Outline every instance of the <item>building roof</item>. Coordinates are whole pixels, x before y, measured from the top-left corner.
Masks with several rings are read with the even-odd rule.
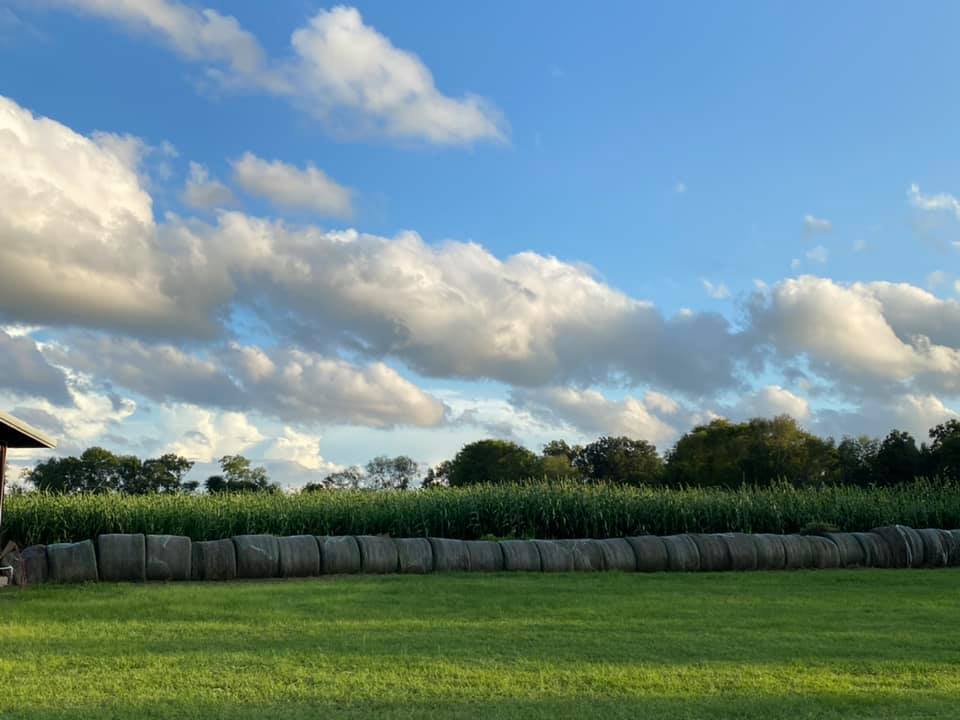
[[[0,411],[0,446],[5,446],[11,448],[44,448],[51,449],[56,447],[56,442],[45,434],[22,421]]]

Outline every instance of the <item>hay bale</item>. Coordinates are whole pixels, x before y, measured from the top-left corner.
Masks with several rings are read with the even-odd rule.
[[[813,549],[806,536],[796,535],[784,535],[780,537],[785,549],[785,569],[792,570],[810,568],[814,566],[814,562]]]
[[[586,539],[562,539],[554,542],[565,547],[572,553],[575,571],[601,571],[605,569],[604,552],[600,540]],[[631,556],[634,556],[631,549]]]
[[[841,567],[841,555],[838,546],[832,541],[825,537],[817,535],[811,535],[806,537],[813,553],[813,567],[820,569],[835,569]]]
[[[876,528],[871,531],[883,538],[890,550],[891,560],[891,567],[900,568],[918,567],[923,564],[924,549],[922,540],[915,530],[903,525],[894,525]]]
[[[351,536],[319,536],[317,539],[321,555],[321,569],[323,574],[351,574],[361,572],[362,563],[359,545],[355,537]]]
[[[534,540],[533,542],[536,546],[540,554],[541,562],[541,570],[544,572],[568,572],[574,570],[574,561],[572,552],[569,548],[550,540]]]
[[[754,536],[754,541],[757,548],[757,570],[783,570],[786,566],[786,551],[781,536],[773,534],[758,534]]]
[[[399,568],[399,562],[397,549],[392,539],[386,536],[375,536],[356,536],[357,543],[360,549],[362,572],[368,574],[384,574],[397,572]]]
[[[97,581],[98,577],[97,557],[93,541],[87,540],[77,543],[60,543],[48,545],[46,549],[47,555],[49,578],[52,583],[76,583],[90,581]]]
[[[525,540],[505,540],[499,542],[504,557],[504,570],[511,571],[520,571],[537,572],[541,571],[541,559],[539,550],[533,542]]]
[[[638,572],[655,572],[667,570],[669,563],[667,549],[661,537],[649,535],[625,538],[635,553]]]
[[[214,581],[223,581],[232,580],[237,577],[237,564],[235,544],[229,539],[218,540],[193,542],[191,548],[191,578],[195,580]]]
[[[138,534],[103,534],[97,538],[99,573],[101,580],[114,582],[119,581],[128,581],[143,582],[146,578],[146,558],[145,535]]]
[[[724,533],[718,535],[726,545],[730,556],[730,569],[736,571],[754,571],[758,569],[758,551],[757,546],[752,535],[741,533]]]
[[[469,556],[470,570],[476,572],[496,572],[504,570],[504,557],[500,542],[479,540],[477,541],[465,541]]]
[[[435,572],[467,571],[471,570],[469,552],[464,541],[455,539],[430,538],[429,541],[432,548],[434,568]]]
[[[851,533],[843,533],[824,532],[816,534],[829,540],[836,546],[839,553],[839,567],[867,567],[866,554],[860,541]]]
[[[690,536],[685,534],[680,534],[663,537],[662,539],[667,555],[667,569],[672,571],[693,572],[699,570],[700,564],[699,552],[696,545]]]
[[[20,552],[20,567],[18,575],[18,582],[22,585],[35,585],[45,583],[48,578],[48,571],[47,548],[43,545],[34,545],[26,548]]]
[[[190,537],[167,535],[146,535],[146,572],[148,580],[169,581],[184,581],[191,579],[192,551]]]
[[[277,539],[279,553],[280,577],[312,577],[320,574],[320,552],[316,538],[311,535],[298,535],[296,536],[281,537]]]
[[[955,547],[956,541],[949,531],[938,529],[917,529],[917,533],[923,542],[924,553],[923,565],[931,567],[945,567],[949,565],[951,556],[956,552]]]
[[[627,540],[620,538],[598,540],[603,554],[603,568],[607,570],[613,570],[629,572],[635,572],[637,568],[637,558],[631,545]]]
[[[433,572],[433,552],[430,541],[426,538],[402,538],[393,540],[397,548],[399,573],[408,574],[421,574]]]
[[[960,565],[960,530],[955,530],[946,531],[951,535],[952,541],[952,549],[948,559],[948,564],[952,567]]]
[[[690,534],[691,538],[697,547],[700,559],[699,571],[726,571],[731,570],[731,558],[726,544],[718,535],[706,534]]]
[[[236,552],[237,578],[257,579],[274,578],[280,575],[280,555],[278,539],[274,536],[263,534],[250,534],[232,537]]]
[[[862,546],[864,553],[864,562],[866,567],[881,568],[889,568],[891,565],[891,551],[885,540],[880,536],[874,533],[868,532],[855,532],[851,533]]]

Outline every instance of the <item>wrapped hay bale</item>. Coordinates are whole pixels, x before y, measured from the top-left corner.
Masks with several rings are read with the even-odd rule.
[[[386,536],[374,536],[367,535],[355,537],[360,550],[361,562],[361,571],[366,574],[385,574],[397,572],[399,568],[399,562],[397,549],[392,539]]]
[[[77,543],[60,543],[48,545],[46,549],[47,555],[49,578],[52,583],[77,583],[89,581],[97,581],[98,577],[97,557],[93,541],[87,540]]]
[[[319,536],[317,539],[321,556],[321,569],[323,574],[351,574],[361,572],[361,552],[356,538],[352,536]]]
[[[257,579],[275,578],[280,575],[280,565],[279,544],[276,536],[264,534],[235,535],[232,539],[236,552],[237,574],[238,578]]]
[[[679,534],[663,537],[662,539],[667,555],[667,568],[672,571],[689,572],[699,571],[700,563],[699,552],[696,545],[690,536],[685,534]]]
[[[960,530],[955,529],[946,531],[952,536],[952,542],[950,554],[948,560],[948,564],[952,567],[960,565]]]
[[[658,572],[668,569],[669,561],[667,550],[662,538],[650,535],[627,537],[626,539],[635,553],[638,572]]]
[[[218,540],[193,542],[191,546],[191,578],[195,580],[212,581],[223,581],[234,580],[237,576],[237,564],[235,544],[229,539]]]
[[[836,569],[841,567],[841,558],[840,551],[837,545],[828,538],[816,535],[807,536],[807,540],[812,550],[813,558],[813,567],[820,569]]]
[[[455,539],[430,538],[429,542],[432,548],[434,568],[435,572],[467,571],[471,570],[469,551],[464,541]]]
[[[572,552],[567,547],[550,540],[533,540],[540,554],[541,562],[541,570],[544,572],[566,572],[573,571],[574,567],[574,561]]]
[[[724,533],[718,535],[726,545],[730,558],[730,569],[736,571],[753,571],[758,569],[758,553],[757,546],[752,535],[741,533]]]
[[[26,548],[20,552],[20,570],[18,574],[18,582],[23,585],[35,585],[45,583],[48,578],[48,571],[47,548],[43,545],[34,545]]]
[[[425,574],[433,571],[433,553],[430,541],[426,538],[401,538],[393,540],[397,548],[399,573],[408,574]]]
[[[814,564],[813,549],[806,536],[790,534],[781,536],[781,540],[784,546],[785,552],[785,569],[791,570],[811,568]]]
[[[147,579],[159,581],[184,581],[191,579],[192,552],[191,541],[189,537],[168,535],[152,535],[146,535],[146,571]]]
[[[615,570],[627,572],[635,572],[637,569],[637,560],[633,548],[627,540],[620,538],[613,538],[598,541],[603,553],[603,567],[607,570]]]
[[[757,566],[758,570],[783,570],[786,566],[786,551],[781,536],[773,534],[758,534],[754,536],[754,540],[757,550]]]
[[[924,549],[922,540],[915,530],[903,525],[895,525],[875,528],[871,531],[883,538],[890,550],[891,562],[891,567],[900,568],[907,568],[918,567],[923,564]]]
[[[864,553],[864,562],[866,567],[879,568],[889,568],[891,565],[891,551],[885,540],[880,536],[874,533],[868,532],[855,532],[851,533],[861,545]]]
[[[559,544],[569,549],[573,556],[574,570],[579,571],[601,571],[605,569],[604,552],[600,541],[591,539],[565,539],[555,541]]]
[[[916,530],[922,541],[924,550],[923,565],[931,567],[945,567],[949,565],[951,556],[955,554],[955,540],[949,531],[938,529],[920,529]]]
[[[504,540],[499,542],[504,557],[504,570],[513,571],[541,572],[541,562],[540,553],[537,547],[533,542],[526,540]]]
[[[726,545],[718,535],[706,534],[690,534],[691,539],[696,544],[700,559],[699,569],[706,572],[727,571],[732,568],[729,552]]]
[[[311,535],[299,535],[278,538],[279,562],[280,569],[279,573],[281,577],[312,577],[320,574],[320,552],[316,538]]]
[[[128,581],[143,582],[146,578],[146,558],[145,535],[138,534],[103,534],[97,538],[99,574],[101,580],[114,582],[119,581]]]
[[[854,567],[867,567],[866,554],[862,545],[853,533],[842,533],[824,532],[817,534],[831,541],[837,547],[839,554],[839,567],[849,568]]]
[[[504,570],[504,556],[500,543],[494,541],[479,540],[475,541],[465,541],[469,556],[470,570],[474,572],[498,572]]]

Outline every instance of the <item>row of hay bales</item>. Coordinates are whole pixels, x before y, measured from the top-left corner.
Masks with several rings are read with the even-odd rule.
[[[222,580],[246,578],[307,577],[328,574],[366,573],[371,574],[464,571],[494,572],[501,571],[555,572],[570,571],[738,571],[845,568],[907,568],[960,566],[960,530],[914,529],[901,525],[877,528],[869,532],[786,535],[729,533],[631,537],[618,539],[469,541],[435,538],[393,538],[385,536],[300,536],[244,535],[222,540],[197,542],[176,535],[106,534],[93,541],[27,547],[14,558],[17,582],[30,585],[44,582]]]

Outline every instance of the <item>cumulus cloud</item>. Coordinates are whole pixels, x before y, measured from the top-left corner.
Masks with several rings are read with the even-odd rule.
[[[472,95],[456,98],[444,94],[437,88],[431,72],[414,53],[395,47],[388,38],[366,23],[356,8],[341,6],[319,12],[291,35],[292,58],[270,58],[254,35],[243,28],[235,18],[210,9],[197,10],[176,0],[50,0],[50,2],[120,23],[160,38],[184,59],[207,64],[206,78],[222,85],[257,90],[284,97],[341,132],[380,134],[391,138],[420,140],[440,144],[467,144],[481,140],[504,141],[505,133],[499,113],[485,99]]]
[[[934,212],[945,212],[954,216],[960,221],[960,200],[953,196],[947,193],[942,193],[931,195],[923,194],[917,184],[912,184],[907,192],[908,198],[911,205],[921,211]]]
[[[816,217],[810,214],[804,216],[803,224],[805,233],[809,234],[826,233],[831,231],[833,227],[830,220]]]
[[[745,395],[740,400],[733,408],[730,413],[733,417],[744,419],[759,417],[773,417],[779,415],[786,414],[799,420],[806,420],[810,415],[810,407],[807,400],[778,385],[770,385]]]
[[[68,405],[72,403],[64,373],[48,363],[39,350],[34,340],[28,336],[14,336],[0,329],[0,387],[18,396],[43,397],[59,405]]]
[[[844,435],[857,435],[864,434],[876,437],[883,437],[893,429],[904,430],[912,434],[919,442],[927,440],[929,429],[948,420],[960,418],[960,414],[953,410],[940,398],[931,394],[904,393],[887,397],[867,399],[854,410],[821,409],[810,429],[820,434],[839,438]]]
[[[806,256],[808,260],[821,264],[825,264],[829,258],[829,251],[823,245],[819,245],[806,252]]]
[[[269,162],[248,152],[233,163],[234,178],[237,184],[251,194],[267,198],[276,205],[283,207],[308,209],[331,217],[348,218],[353,214],[352,190],[338,184],[323,172],[310,163],[303,170],[277,160]]]
[[[201,164],[191,161],[189,174],[181,195],[182,202],[195,209],[207,209],[223,207],[227,207],[235,203],[235,199],[233,193],[226,185],[215,178],[211,178],[207,168]]]
[[[721,300],[730,298],[730,292],[728,287],[723,283],[719,283],[715,284],[707,279],[702,279],[702,284],[706,292],[711,298]]]
[[[182,428],[182,434],[163,448],[163,452],[175,453],[196,462],[211,462],[226,455],[241,454],[266,438],[243,412],[217,412],[189,404],[177,404],[163,409],[160,423],[167,426],[168,432],[174,428]]]
[[[288,426],[283,428],[282,433],[270,441],[267,447],[263,450],[262,455],[265,460],[289,462],[294,464],[305,470],[328,473],[338,469],[338,465],[324,460],[320,453],[320,437],[299,432]]]

